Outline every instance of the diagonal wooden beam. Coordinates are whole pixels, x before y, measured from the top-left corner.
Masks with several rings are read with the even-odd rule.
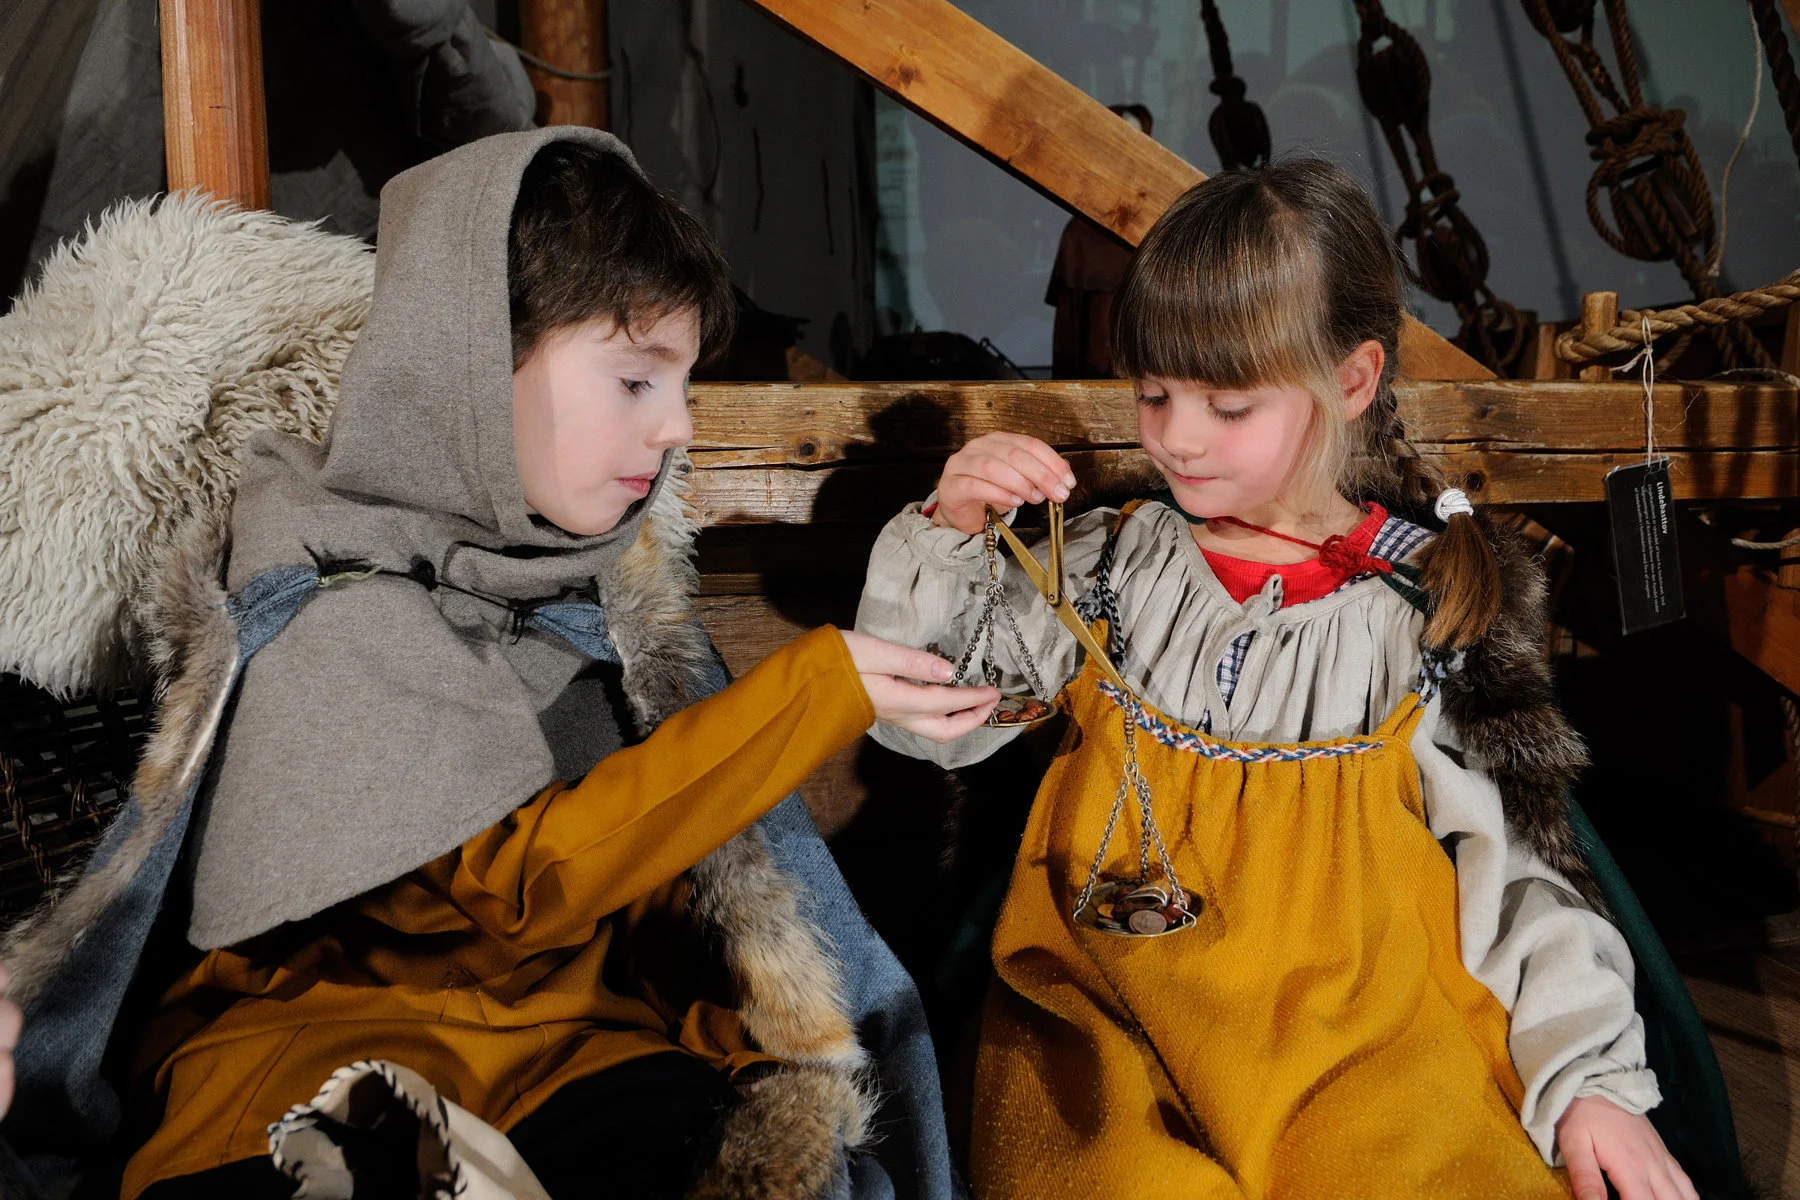
[[[1206,177],[1195,167],[1117,117],[1104,106],[945,0],[746,0],[786,28],[852,67],[890,95],[1056,202],[1094,221],[1135,247],[1163,211],[1186,190]],[[1410,316],[1401,341],[1400,372],[1414,379],[1491,379],[1494,373]]]

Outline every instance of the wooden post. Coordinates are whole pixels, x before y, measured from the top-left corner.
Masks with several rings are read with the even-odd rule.
[[[519,11],[522,46],[527,53],[560,69],[586,75],[602,75],[609,70],[605,0],[521,0]],[[572,79],[555,75],[527,62],[526,67],[538,97],[538,118],[544,125],[581,125],[607,130],[611,119],[608,79]]]
[[[1780,369],[1790,375],[1800,375],[1800,303],[1790,303],[1787,307],[1783,338],[1780,356]]]
[[[1618,293],[1606,291],[1584,293],[1582,303],[1581,331],[1584,337],[1609,331],[1618,323]],[[1609,367],[1596,363],[1581,368],[1579,378],[1584,381],[1605,382],[1614,377]]]
[[[250,208],[267,208],[271,204],[263,82],[259,0],[160,0],[161,42],[168,190],[199,189]]]

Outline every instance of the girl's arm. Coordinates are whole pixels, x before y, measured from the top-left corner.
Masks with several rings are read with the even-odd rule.
[[[1583,899],[1576,889],[1508,829],[1499,790],[1434,703],[1413,740],[1431,832],[1453,850],[1457,869],[1462,953],[1466,968],[1499,999],[1511,1015],[1509,1049],[1525,1088],[1520,1120],[1547,1162],[1559,1163],[1555,1126],[1571,1102],[1579,1096],[1600,1096],[1629,1113],[1642,1114],[1661,1101],[1657,1081],[1645,1064],[1644,1030],[1634,1004],[1634,965],[1623,935]]]
[[[923,513],[931,502],[910,505],[885,526],[872,551],[855,629],[904,645],[924,647],[958,662],[973,636],[982,612],[988,579],[983,537],[935,524]],[[1078,670],[1079,646],[1047,607],[1038,592],[1002,548],[999,552],[1006,603],[1014,616],[1046,692],[1053,696]],[[883,724],[870,732],[875,741],[897,752],[952,768],[981,761],[1018,735],[1018,729],[983,727],[944,745]],[[1078,598],[1087,594],[1117,511],[1097,508],[1068,522],[1065,529],[1065,586]],[[989,645],[1003,692],[1026,693],[1033,691],[1011,626],[999,615]],[[980,683],[980,652],[978,648],[965,682]],[[1047,548],[1037,545],[1033,551],[1040,563],[1047,559]]]

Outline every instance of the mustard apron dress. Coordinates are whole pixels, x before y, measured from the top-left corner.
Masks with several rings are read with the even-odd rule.
[[[1410,741],[1426,707],[1413,693],[1370,736],[1282,746],[1220,742],[1138,703],[1134,746],[1179,883],[1202,901],[1194,927],[1157,937],[1118,937],[1075,922],[1070,912],[1100,845],[1125,758],[1125,709],[1090,661],[1060,698],[1070,724],[1031,813],[992,943],[997,977],[985,1003],[978,1050],[971,1161],[976,1200],[1169,1197],[1241,1200],[1371,1200],[1385,1198],[1531,1200],[1569,1197],[1566,1173],[1545,1165],[1517,1118],[1524,1091],[1507,1049],[1508,1013],[1460,962],[1455,865],[1429,831]],[[1135,812],[1128,804],[1100,874],[1101,881],[1141,879]]]

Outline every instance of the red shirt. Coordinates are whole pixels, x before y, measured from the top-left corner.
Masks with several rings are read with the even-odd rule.
[[[1283,580],[1283,607],[1292,606],[1321,598],[1334,592],[1348,577],[1321,562],[1316,556],[1298,563],[1272,564],[1233,557],[1202,548],[1202,552],[1214,573],[1235,601],[1241,604],[1260,592],[1270,576],[1279,574]],[[1389,514],[1381,505],[1370,503],[1367,517],[1345,538],[1350,547],[1367,554]]]

